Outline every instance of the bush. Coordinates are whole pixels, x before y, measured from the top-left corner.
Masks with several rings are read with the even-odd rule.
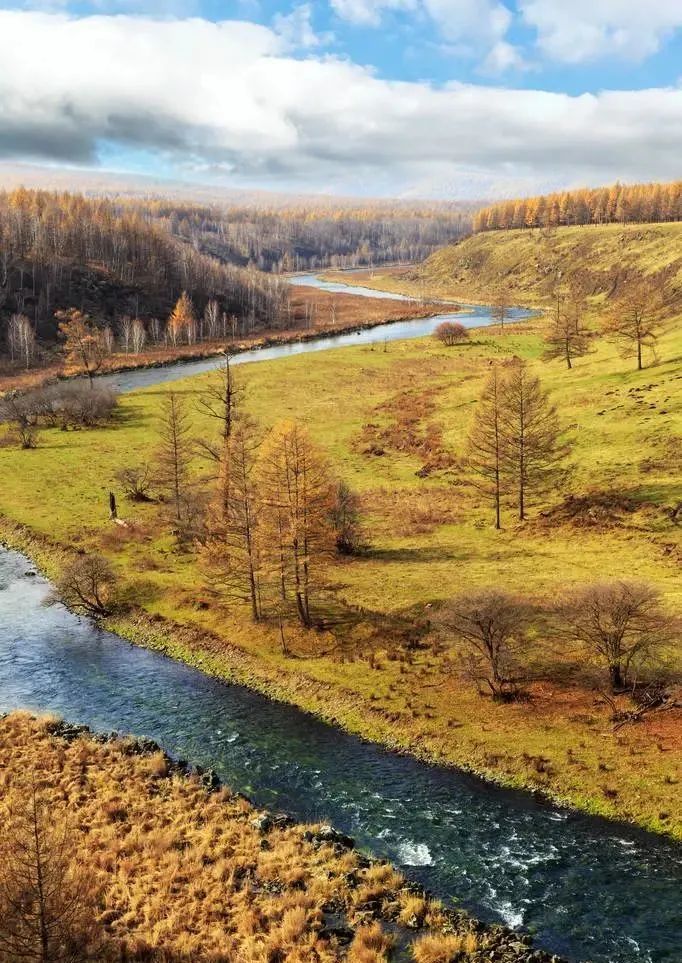
[[[36,415],[28,397],[14,392],[5,396],[0,403],[0,420],[10,426],[10,437],[18,443],[22,449],[32,449],[37,447],[38,440]]]
[[[62,573],[56,581],[55,587],[47,600],[47,604],[63,603],[73,611],[96,619],[105,617],[111,613],[115,606],[116,578],[110,563],[101,556],[94,554],[82,556],[67,564]]]
[[[64,430],[79,427],[93,427],[110,422],[118,403],[118,394],[110,388],[98,387],[91,388],[86,384],[74,381],[52,385],[29,393],[24,396],[35,417],[50,427],[60,427]]]
[[[360,503],[357,495],[344,481],[339,481],[335,491],[331,514],[331,519],[334,530],[336,547],[339,554],[351,556],[361,554],[367,547],[366,539],[362,530],[360,514]]]
[[[464,325],[458,322],[451,322],[445,321],[438,325],[434,332],[434,336],[443,344],[447,346],[454,346],[468,340],[469,336],[469,331]]]
[[[123,469],[116,473],[116,478],[123,488],[126,496],[130,500],[134,502],[149,502],[154,500],[151,494],[152,483],[153,483],[151,472],[148,465],[136,467],[129,467]]]
[[[610,686],[614,693],[623,690],[635,679],[639,678],[643,669],[654,662],[663,646],[671,640],[674,631],[672,618],[663,607],[660,594],[656,588],[646,583],[626,580],[583,586],[566,595],[557,606],[560,622],[559,634],[567,641],[580,643],[587,657],[607,670]]]

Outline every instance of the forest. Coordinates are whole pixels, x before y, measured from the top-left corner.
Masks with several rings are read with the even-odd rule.
[[[672,222],[682,220],[682,180],[666,184],[656,183],[628,185],[617,183],[609,187],[560,192],[541,196],[502,201],[483,208],[476,213],[473,219],[474,232],[524,228],[547,228],[576,225]]]
[[[457,206],[390,207],[368,205],[366,209],[310,207],[272,208],[211,207],[157,200],[90,198],[75,194],[20,189],[0,193],[0,337],[5,352],[14,358],[16,336],[11,333],[11,318],[26,318],[36,341],[52,342],[57,333],[56,311],[76,308],[92,316],[98,326],[115,328],[141,318],[154,341],[159,319],[165,321],[182,292],[187,292],[201,317],[211,300],[222,315],[238,319],[238,330],[244,335],[264,327],[275,328],[290,321],[285,286],[277,275],[281,271],[333,265],[365,265],[384,260],[407,260],[421,257],[471,227],[468,212]]]

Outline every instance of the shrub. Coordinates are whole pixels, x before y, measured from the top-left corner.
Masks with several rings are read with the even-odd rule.
[[[17,442],[22,449],[31,449],[37,447],[38,436],[37,429],[37,418],[32,405],[28,396],[15,393],[10,393],[2,399],[0,406],[0,420],[10,426],[11,438]]]
[[[131,467],[122,469],[116,474],[116,478],[123,488],[127,498],[135,502],[148,502],[153,500],[151,494],[152,480],[151,471],[147,465],[136,467]]]
[[[443,344],[447,346],[453,346],[468,340],[469,336],[469,331],[464,325],[458,322],[452,322],[444,321],[438,325],[434,332],[434,336]]]
[[[75,612],[94,618],[101,618],[111,614],[114,604],[116,581],[113,570],[109,562],[101,556],[94,554],[80,557],[66,565],[63,571],[56,581],[55,588],[47,600],[48,604],[62,602]]]
[[[331,519],[335,535],[336,548],[339,554],[351,556],[361,554],[367,547],[361,523],[359,498],[345,482],[339,481],[335,491],[331,514]]]
[[[459,644],[469,675],[480,686],[485,683],[495,699],[511,699],[519,694],[528,647],[528,633],[530,625],[531,607],[522,599],[499,590],[487,589],[458,597],[444,604],[437,616],[437,620],[446,632],[453,635]]]
[[[560,634],[570,641],[577,641],[583,648],[587,656],[607,670],[612,691],[616,692],[626,687],[636,673],[655,658],[661,648],[671,637],[673,622],[662,606],[659,591],[646,583],[624,580],[585,586],[569,594],[559,603],[558,610],[561,621]]]
[[[117,392],[109,388],[99,387],[91,388],[84,384],[75,381],[51,385],[29,393],[24,396],[35,418],[43,421],[47,426],[60,427],[64,430],[77,427],[93,427],[109,422],[112,418],[118,402]]]

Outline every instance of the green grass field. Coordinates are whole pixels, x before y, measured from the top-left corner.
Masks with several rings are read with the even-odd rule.
[[[546,601],[571,584],[625,576],[648,580],[658,586],[670,608],[682,609],[682,526],[674,526],[665,510],[682,499],[682,332],[676,318],[660,343],[659,363],[640,373],[605,342],[568,372],[560,362],[541,361],[540,320],[500,334],[477,331],[468,346],[447,349],[431,339],[343,349],[240,367],[246,407],[265,427],[290,416],[306,424],[339,473],[361,495],[372,548],[366,557],[330,564],[327,576],[339,599],[383,615],[427,616],[433,604],[474,586],[500,586]],[[115,624],[128,635],[213,671],[290,700],[356,732],[425,757],[466,766],[508,784],[539,788],[571,804],[682,836],[682,813],[674,774],[682,761],[682,718],[673,712],[612,733],[606,706],[580,668],[581,656],[544,646],[536,661],[542,678],[531,686],[532,701],[504,706],[482,699],[453,669],[446,650],[428,645],[410,654],[397,650],[391,636],[354,627],[340,656],[311,657],[311,640],[291,628],[295,659],[284,657],[274,627],[252,628],[245,611],[229,607],[211,593],[192,553],[178,555],[170,538],[159,531],[157,506],[120,504],[120,514],[134,524],[127,532],[108,521],[108,496],[119,468],[148,460],[154,448],[164,387],[122,397],[119,422],[111,428],[78,432],[44,431],[37,451],[0,448],[0,509],[8,534],[17,522],[38,536],[29,548],[54,565],[61,549],[97,549],[112,558],[140,608]],[[491,510],[469,486],[461,462],[471,416],[492,358],[527,357],[550,391],[573,447],[566,489],[534,506],[522,527],[508,509],[501,533],[492,528]],[[196,409],[204,375],[174,384],[190,404],[197,436],[214,430]],[[586,510],[573,520],[557,509],[567,494],[586,496]],[[421,478],[421,468],[446,453],[451,464]],[[682,671],[680,653],[669,652],[672,672]],[[606,514],[591,510],[606,495]],[[14,541],[25,546],[30,537],[14,533]]]

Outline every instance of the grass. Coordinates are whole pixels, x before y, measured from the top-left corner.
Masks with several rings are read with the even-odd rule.
[[[0,508],[8,537],[55,568],[63,551],[96,549],[110,556],[136,599],[137,609],[112,625],[130,638],[314,712],[361,735],[432,760],[466,767],[503,783],[540,790],[568,804],[682,838],[682,814],[675,774],[682,760],[682,718],[673,712],[612,732],[607,709],[581,654],[542,645],[530,702],[504,706],[479,697],[454,666],[448,646],[428,638],[426,646],[410,650],[400,632],[405,622],[427,618],[434,603],[474,586],[498,585],[546,601],[571,584],[629,575],[655,583],[672,609],[682,608],[682,528],[674,526],[665,510],[682,499],[680,440],[682,436],[682,333],[676,318],[660,344],[660,364],[639,373],[604,342],[569,373],[558,363],[541,361],[540,319],[500,334],[481,330],[465,348],[445,348],[431,339],[343,349],[246,366],[238,372],[246,387],[246,407],[266,426],[291,415],[306,424],[345,480],[361,494],[373,548],[364,558],[330,564],[327,575],[341,601],[369,610],[366,621],[340,629],[334,656],[315,657],[312,651],[329,649],[325,639],[290,628],[288,643],[297,658],[285,657],[275,627],[253,628],[243,610],[229,607],[211,593],[192,555],[175,553],[170,539],[159,534],[156,506],[121,505],[131,529],[114,528],[108,519],[108,496],[117,468],[147,460],[154,446],[163,387],[122,397],[120,421],[111,428],[90,432],[45,432],[37,451],[0,450]],[[491,528],[491,512],[470,489],[461,462],[468,425],[491,360],[513,355],[528,359],[550,391],[572,443],[571,474],[565,490],[536,505],[522,527],[507,510],[501,533]],[[204,376],[174,383],[191,404],[196,434],[211,430],[195,407]],[[586,498],[576,517],[563,510],[564,494]],[[682,669],[679,651],[668,652],[673,677]]]
[[[425,295],[489,303],[491,292],[501,283],[507,288],[513,302],[525,305],[543,304],[546,294],[547,281],[558,267],[565,278],[575,271],[588,278],[590,288],[599,299],[610,293],[633,271],[649,274],[666,271],[670,282],[679,290],[682,283],[682,222],[646,225],[634,224],[579,227],[564,227],[551,231],[535,229],[486,232],[473,236],[458,244],[442,248],[416,268],[384,269],[353,275],[353,283],[420,297]],[[345,279],[342,273],[333,276]]]
[[[389,949],[396,943],[414,959],[427,960],[415,939],[429,937],[433,946],[456,944],[466,959],[482,959],[510,940],[500,928],[485,929],[460,912],[446,912],[437,901],[420,898],[416,919],[414,893],[400,873],[387,864],[370,862],[355,850],[329,838],[319,825],[279,824],[224,787],[210,792],[198,776],[179,771],[162,753],[128,740],[95,740],[86,732],[65,728],[55,720],[16,713],[0,719],[0,793],[4,832],[12,833],[12,811],[21,812],[27,795],[37,789],[41,813],[48,807],[50,823],[67,854],[93,894],[91,914],[100,947],[97,959],[176,963],[202,960],[214,963],[304,963],[309,960],[330,963],[346,959],[362,963],[386,963]],[[346,929],[349,947],[337,934]]]

